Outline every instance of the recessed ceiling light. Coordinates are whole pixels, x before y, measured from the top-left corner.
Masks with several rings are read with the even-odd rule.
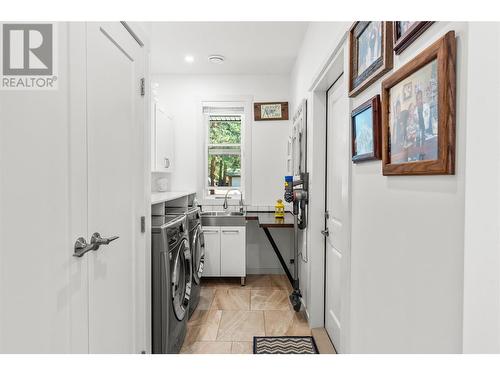
[[[225,57],[221,55],[210,55],[208,58],[209,61],[216,64],[221,64],[225,61]]]
[[[194,57],[191,55],[186,55],[185,57],[185,61],[188,63],[193,63],[194,61]]]

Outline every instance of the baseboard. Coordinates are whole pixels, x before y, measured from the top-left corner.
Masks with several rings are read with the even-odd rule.
[[[279,267],[276,267],[272,268],[247,268],[246,273],[247,271],[247,275],[255,275],[274,274],[284,274],[283,269]]]

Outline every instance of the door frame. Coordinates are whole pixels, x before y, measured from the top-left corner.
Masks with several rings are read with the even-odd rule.
[[[322,249],[321,252],[311,251],[310,264],[310,293],[308,310],[310,325],[314,327],[325,327],[326,291],[326,240],[321,232],[325,227],[326,194],[327,150],[326,138],[327,132],[327,93],[329,89],[344,73],[348,72],[348,56],[347,33],[346,33],[323,65],[310,87],[311,99],[309,122],[312,132],[309,146],[311,161],[311,193],[309,229],[308,237],[310,249]],[[346,222],[346,230],[348,234],[348,243],[345,251],[343,269],[345,280],[345,286],[342,297],[342,348],[337,352],[350,353],[350,325],[351,253],[351,231],[352,209],[351,197],[352,193],[351,182],[352,169],[349,164],[348,173],[348,218]],[[350,130],[349,137],[346,141],[350,144]],[[345,122],[349,125],[349,117]],[[321,197],[318,201],[313,197]],[[347,160],[350,164],[350,156]]]

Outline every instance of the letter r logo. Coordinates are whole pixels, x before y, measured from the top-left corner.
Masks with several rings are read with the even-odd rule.
[[[53,74],[53,31],[52,24],[3,24],[3,75],[36,75],[40,76]]]

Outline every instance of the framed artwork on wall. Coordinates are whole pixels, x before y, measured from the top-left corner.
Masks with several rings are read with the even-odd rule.
[[[268,102],[264,103],[254,103],[254,121],[266,121],[287,120],[289,119],[288,108],[288,102]]]
[[[427,29],[435,22],[433,21],[394,21],[393,26],[394,52],[398,55],[404,50],[412,43]]]
[[[382,153],[383,175],[421,175],[454,174],[455,160],[456,57],[456,43],[454,31],[450,31],[385,80],[382,83]]]
[[[380,96],[378,94],[352,111],[351,117],[352,133],[352,161],[355,163],[371,160],[376,160],[381,158],[381,153],[380,149],[381,145],[380,138]]]
[[[393,41],[392,29],[393,23],[380,21],[360,21],[354,23],[349,32],[350,63],[349,66],[349,96],[353,97],[357,95],[392,68],[393,64],[393,58],[392,39]]]

